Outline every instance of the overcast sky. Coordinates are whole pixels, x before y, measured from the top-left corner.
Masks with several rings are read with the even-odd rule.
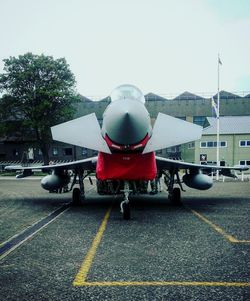
[[[217,92],[217,57],[220,52],[222,64],[221,70],[221,89],[229,91],[250,91],[250,0],[134,0],[0,0],[0,73],[4,72],[2,59],[27,53],[51,55],[55,58],[65,57],[76,78],[78,92],[86,96],[104,96],[109,95],[111,90],[118,85],[125,83],[130,83],[138,86],[144,93],[153,92],[157,94],[165,94],[178,93],[186,91],[195,92]]]

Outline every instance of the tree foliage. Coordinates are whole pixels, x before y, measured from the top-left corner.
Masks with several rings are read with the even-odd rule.
[[[77,99],[75,91],[75,78],[64,58],[54,59],[50,56],[40,55],[36,55],[28,53],[17,57],[11,57],[4,60],[4,69],[5,73],[0,74],[0,91],[5,93],[0,101],[0,116],[2,123],[2,131],[8,132],[17,120],[23,130],[28,130],[34,133],[38,144],[43,154],[45,163],[49,161],[48,152],[51,141],[50,127],[71,118],[74,112],[73,104]]]

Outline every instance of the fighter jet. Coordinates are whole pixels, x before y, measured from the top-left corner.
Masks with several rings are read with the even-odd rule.
[[[203,190],[211,188],[213,184],[212,177],[202,172],[218,169],[224,176],[233,176],[231,170],[244,170],[248,168],[243,166],[233,167],[219,167],[189,163],[155,156],[155,151],[200,139],[202,134],[202,127],[159,112],[153,127],[151,125],[151,118],[145,106],[145,99],[143,93],[136,87],[132,85],[121,85],[111,92],[111,102],[106,109],[103,115],[103,123],[101,128],[94,113],[51,127],[52,135],[54,140],[91,149],[98,151],[98,156],[72,162],[60,164],[34,167],[22,167],[22,173],[19,177],[31,176],[33,169],[41,169],[50,173],[41,180],[41,186],[45,189],[51,191],[62,188],[71,183],[69,190],[73,190],[72,197],[72,204],[80,204],[85,197],[84,188],[84,178],[88,177],[90,173],[95,173],[98,193],[102,195],[113,195],[120,194],[124,196],[120,206],[124,219],[130,219],[130,209],[129,198],[130,194],[147,193],[147,187],[151,184],[153,194],[157,193],[157,184],[162,176],[168,192],[169,200],[177,205],[181,203],[181,191],[184,191],[183,183],[192,188]],[[21,167],[10,166],[5,169],[17,170]],[[184,176],[180,177],[180,170],[184,171]],[[73,176],[69,176],[69,171],[73,171]]]

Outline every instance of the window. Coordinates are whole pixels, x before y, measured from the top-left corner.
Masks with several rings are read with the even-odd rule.
[[[245,165],[250,166],[250,160],[240,160],[239,163],[241,165]]]
[[[210,165],[217,165],[217,162],[215,161],[207,161],[207,164]]]
[[[194,116],[193,119],[193,123],[197,124],[198,125],[203,126],[205,122],[206,118],[205,116]]]
[[[217,146],[217,142],[215,141],[203,141],[201,142],[200,143],[200,148],[216,148]],[[219,144],[220,148],[228,147],[227,146],[227,141],[220,141]]]
[[[178,145],[176,146],[165,149],[167,150],[167,154],[168,153],[180,152],[180,145]]]
[[[73,152],[72,153],[72,148],[64,148],[64,155],[67,156],[72,156]]]
[[[219,143],[220,147],[227,147],[227,141],[220,141]],[[216,144],[217,146],[217,143]]]
[[[190,142],[192,143],[188,143],[188,149],[194,149],[195,147],[195,142]]]
[[[239,142],[239,146],[242,147],[250,147],[250,140],[240,140]]]
[[[87,149],[86,148],[82,148],[82,154],[83,156],[87,156]]]
[[[14,149],[13,152],[13,156],[19,156],[19,151],[16,149]]]

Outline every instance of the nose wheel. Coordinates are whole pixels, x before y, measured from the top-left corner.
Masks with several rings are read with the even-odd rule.
[[[131,216],[130,211],[130,204],[125,202],[124,200],[121,204],[121,211],[123,215],[123,219],[126,220],[130,220]]]
[[[129,195],[132,190],[129,189],[129,183],[130,182],[126,181],[124,183],[124,190],[121,191],[124,193],[124,199],[121,203],[120,205],[121,209],[121,213],[123,214],[123,219],[126,220],[130,220],[131,216],[130,212]]]

